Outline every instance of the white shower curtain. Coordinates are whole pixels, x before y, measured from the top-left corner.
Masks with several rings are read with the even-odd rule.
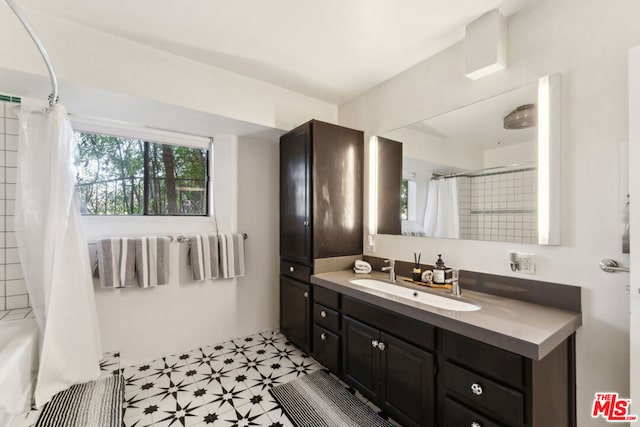
[[[54,394],[72,385],[95,379],[100,375],[99,361],[102,355],[87,243],[80,217],[78,202],[74,192],[75,178],[74,166],[75,152],[74,135],[65,109],[59,105],[46,112],[43,104],[24,98],[17,110],[20,125],[15,220],[17,243],[31,302],[41,333],[40,362],[35,392],[36,406],[40,407],[51,399]]]
[[[424,222],[425,235],[428,237],[447,238],[459,238],[460,234],[459,225],[459,214],[457,184],[457,178],[444,178],[442,179],[433,179],[428,183],[427,190],[427,199]]]

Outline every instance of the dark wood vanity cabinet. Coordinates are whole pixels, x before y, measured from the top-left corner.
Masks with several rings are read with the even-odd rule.
[[[325,362],[329,352],[335,352],[339,345],[339,336],[336,331],[321,324],[312,325],[312,293],[309,277],[314,271],[314,262],[318,259],[362,254],[363,208],[363,165],[364,147],[363,132],[315,120],[311,120],[282,136],[280,140],[280,255],[281,259],[280,328],[283,334],[307,353],[313,350],[313,341],[326,342],[321,351],[326,351]]]
[[[395,419],[406,426],[432,426],[434,418],[435,378],[433,353],[415,344],[428,344],[433,336],[431,327],[426,325],[424,337],[420,331],[408,331],[408,335],[416,335],[418,343],[411,342],[394,336],[414,321],[396,314],[346,297],[343,312],[344,326],[343,330],[344,348],[343,377],[345,381],[358,389],[369,399],[378,405]]]
[[[434,326],[314,284],[313,324],[314,338],[313,356],[325,366],[404,426],[471,427],[575,427],[575,371],[574,336],[569,337],[542,359],[537,361]]]
[[[321,287],[314,287],[313,322],[313,349],[312,356],[320,363],[339,376],[342,371],[341,355],[342,331],[342,324],[340,312],[341,299],[339,294]]]
[[[440,426],[471,426],[539,427],[556,426],[575,426],[575,409],[573,397],[575,393],[574,372],[573,335],[561,343],[539,362],[448,331],[441,331],[438,350],[440,370],[438,401]]]

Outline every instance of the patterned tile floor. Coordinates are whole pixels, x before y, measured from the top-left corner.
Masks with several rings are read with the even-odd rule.
[[[123,422],[123,427],[153,427],[228,426],[266,426],[279,427],[292,425],[282,410],[269,393],[270,388],[322,368],[320,364],[292,344],[278,332],[269,331],[166,357],[136,366],[120,368],[119,353],[108,354],[100,365],[105,375],[122,373],[126,381]],[[38,411],[30,411],[26,416],[26,426],[33,425],[37,419]],[[378,412],[378,408],[358,393],[349,389],[364,402]]]

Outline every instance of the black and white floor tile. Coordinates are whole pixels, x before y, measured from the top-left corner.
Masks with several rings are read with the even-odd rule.
[[[270,388],[323,368],[312,358],[287,341],[283,335],[276,331],[269,331],[169,356],[140,365],[121,368],[119,353],[107,353],[101,364],[102,375],[123,374],[125,381],[123,427],[191,427],[226,426],[232,427],[257,426],[285,427],[293,426],[269,392]],[[32,426],[37,419],[37,411],[30,411],[25,417],[25,426]],[[377,411],[373,404],[351,389],[357,396]]]

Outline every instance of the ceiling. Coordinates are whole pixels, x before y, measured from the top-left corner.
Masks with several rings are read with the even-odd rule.
[[[70,21],[235,73],[286,88],[321,100],[340,105],[464,38],[464,26],[488,10],[499,8],[507,17],[534,0],[274,0],[183,0],[179,1],[153,0],[112,0],[104,1],[66,0],[20,0],[19,4],[28,9]]]

